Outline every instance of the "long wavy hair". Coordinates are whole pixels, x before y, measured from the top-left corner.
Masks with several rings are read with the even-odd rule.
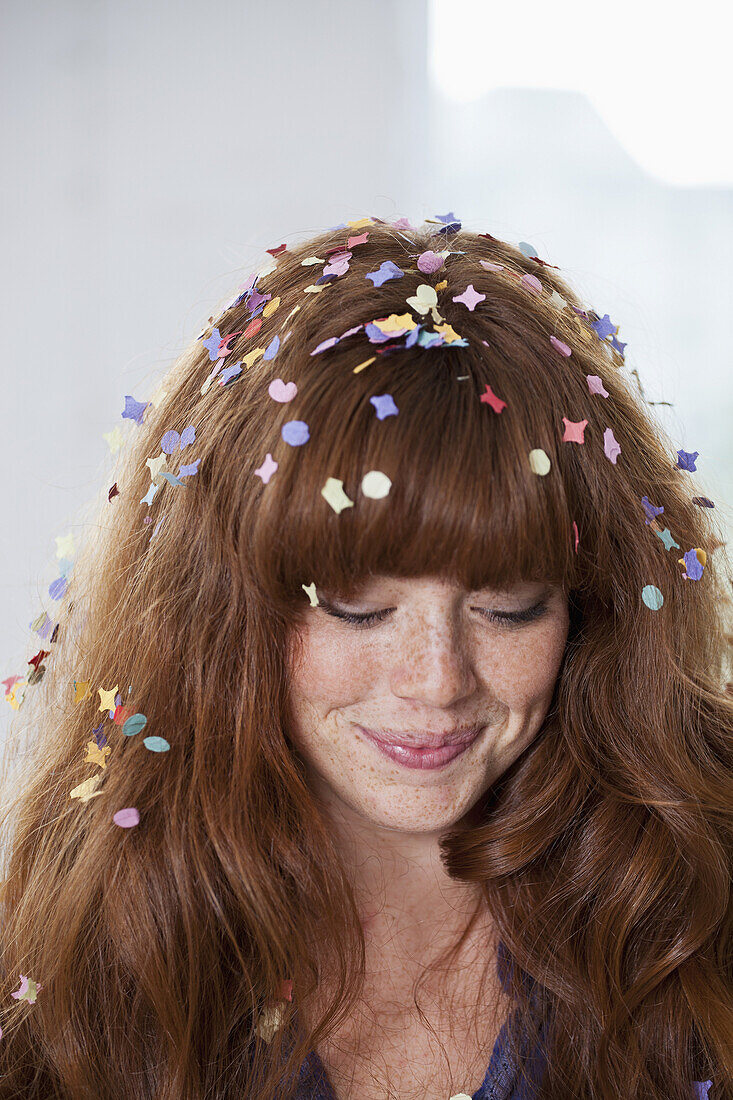
[[[288,729],[288,653],[320,586],[346,593],[370,573],[450,576],[470,590],[539,578],[563,585],[571,604],[570,630],[551,705],[537,738],[440,842],[445,865],[453,878],[477,885],[509,956],[517,1042],[540,1040],[548,1054],[539,1100],[690,1100],[693,1080],[713,1079],[715,1098],[733,1098],[733,909],[731,905],[733,702],[730,692],[730,572],[723,529],[626,363],[613,331],[535,251],[449,225],[396,226],[368,217],[280,250],[174,362],[156,399],[137,416],[119,454],[115,488],[95,502],[61,602],[45,675],[27,687],[4,750],[4,866],[0,905],[0,1097],[76,1100],[219,1100],[293,1097],[305,1057],[350,1015],[363,985],[365,938],[349,874]],[[325,982],[334,995],[307,1028],[303,1011]],[[338,482],[350,503],[338,510],[321,490]],[[373,397],[390,394],[398,413],[378,416]],[[425,251],[446,254],[435,272],[417,264]],[[567,439],[564,419],[585,426],[583,441]],[[529,462],[543,450],[550,471]]]

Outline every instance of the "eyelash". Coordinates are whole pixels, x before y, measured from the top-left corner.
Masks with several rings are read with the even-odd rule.
[[[480,613],[491,622],[509,626],[520,625],[539,619],[548,608],[545,603],[541,602],[522,612],[507,613],[495,612],[488,609],[476,608]],[[376,622],[383,621],[390,609],[367,613],[359,613],[340,611],[334,608],[323,607],[326,613],[341,620],[357,626],[369,626]]]

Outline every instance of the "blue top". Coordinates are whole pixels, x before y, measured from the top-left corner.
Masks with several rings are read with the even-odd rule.
[[[541,1048],[545,1037],[544,1028],[540,1028],[540,1042],[524,1062],[529,1080],[520,1079],[518,1069],[519,1062],[509,1037],[507,1020],[502,1027],[494,1046],[484,1080],[473,1095],[471,1100],[533,1100],[535,1093],[534,1086],[541,1081],[547,1063]],[[316,1052],[312,1051],[300,1067],[297,1100],[337,1100],[323,1063]],[[501,941],[498,948],[497,969],[503,989],[507,992],[511,962],[506,949]]]
[[[508,1033],[508,1020],[502,1027],[495,1043],[484,1079],[476,1092],[472,1095],[472,1100],[534,1100],[537,1087],[542,1080],[546,1066],[544,1050],[546,1042],[546,1023],[541,1024],[538,1016],[539,1042],[527,1056],[524,1051],[518,1057]],[[299,1085],[295,1100],[337,1100],[324,1065],[316,1052],[312,1051],[299,1069]],[[504,944],[499,942],[497,957],[497,969],[503,990],[507,991],[513,962]],[[692,1082],[692,1100],[712,1100],[708,1094],[712,1081]],[[536,1001],[532,989],[534,982],[521,971],[521,980],[530,993],[530,1005],[534,1008]],[[519,1067],[522,1063],[526,1068],[526,1075],[519,1075]]]

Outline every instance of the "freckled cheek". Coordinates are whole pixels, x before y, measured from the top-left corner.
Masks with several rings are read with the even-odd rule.
[[[514,709],[519,709],[551,696],[556,680],[562,657],[564,638],[557,630],[535,632],[534,637],[509,639],[479,656],[478,670],[485,685],[498,699]]]

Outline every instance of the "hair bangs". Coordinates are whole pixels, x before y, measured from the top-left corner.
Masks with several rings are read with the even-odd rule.
[[[486,362],[473,352],[415,348],[399,356],[381,357],[371,370],[354,375],[334,360],[321,370],[316,384],[308,388],[297,413],[311,428],[306,445],[288,449],[264,500],[255,535],[255,557],[268,594],[289,616],[292,604],[309,607],[305,589],[311,585],[342,596],[354,593],[369,575],[448,577],[471,591],[487,588],[501,590],[520,582],[539,581],[569,587],[574,566],[572,526],[561,468],[555,457],[554,429],[551,421],[527,424],[523,419],[496,412],[479,398],[488,379]],[[532,472],[528,452],[540,446],[554,455],[548,476]],[[383,497],[371,497],[365,477],[375,470],[389,478],[389,490]],[[390,394],[398,413],[378,418],[373,397]],[[327,485],[336,491],[330,503]]]

